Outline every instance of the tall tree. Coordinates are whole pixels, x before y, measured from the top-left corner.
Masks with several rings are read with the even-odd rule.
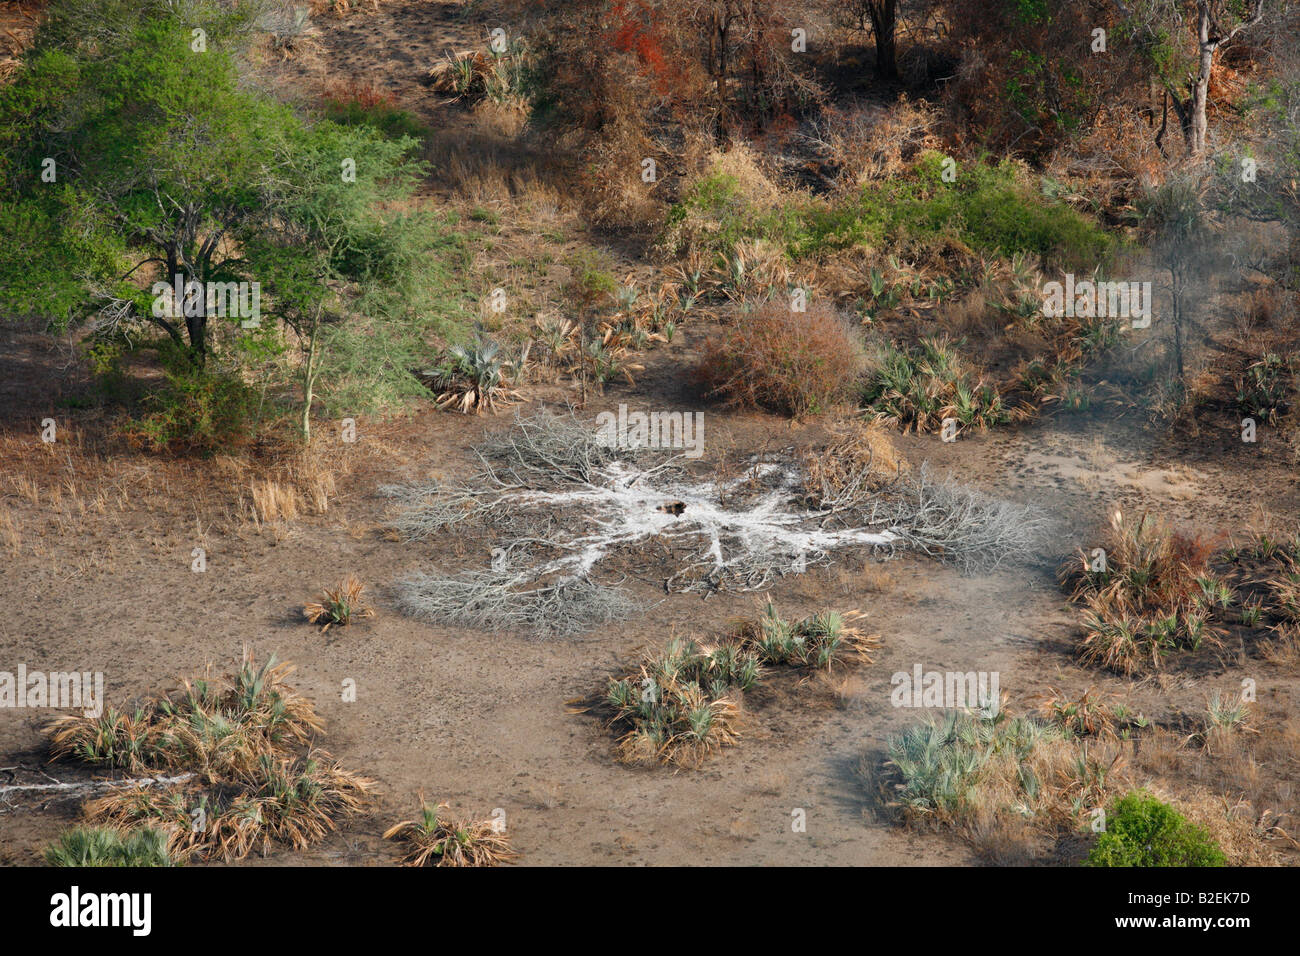
[[[1194,42],[1194,69],[1181,78],[1174,69],[1175,60],[1162,53],[1157,56],[1157,66],[1167,102],[1172,105],[1179,120],[1189,154],[1202,154],[1207,147],[1209,91],[1218,54],[1235,41],[1244,31],[1261,23],[1265,15],[1267,0],[1196,0],[1191,4],[1176,4],[1170,9],[1166,4],[1145,2],[1138,0],[1115,0],[1116,7],[1125,18],[1135,25],[1153,50],[1164,46],[1159,41],[1169,27],[1191,29]]]

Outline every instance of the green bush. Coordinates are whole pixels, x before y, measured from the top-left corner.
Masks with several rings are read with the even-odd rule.
[[[155,828],[136,829],[124,833],[117,829],[101,827],[78,827],[61,834],[57,842],[47,847],[44,853],[45,860],[51,866],[66,867],[165,867],[176,865],[167,847],[167,836]]]
[[[1226,857],[1207,831],[1189,822],[1173,808],[1143,791],[1134,791],[1118,801],[1108,816],[1106,831],[1099,836],[1085,862],[1086,867],[1137,867],[1182,866],[1210,867],[1226,865]]]
[[[879,343],[875,349],[863,393],[863,405],[883,418],[904,428],[924,432],[939,428],[945,416],[954,418],[960,426],[981,429],[1006,423],[1012,417],[996,388],[982,379],[962,360],[958,349],[960,342],[954,344],[944,336],[922,340],[916,348],[901,348],[889,343]]]
[[[915,251],[949,245],[965,246],[978,253],[1007,257],[1028,253],[1062,265],[1094,267],[1110,257],[1116,242],[1098,223],[1061,202],[1045,197],[1014,163],[964,162],[957,167],[955,182],[944,182],[945,156],[928,151],[904,178],[866,184],[857,194],[840,201],[796,201],[774,209],[759,208],[746,200],[737,177],[716,171],[697,181],[669,212],[663,243],[672,253],[684,252],[683,245],[694,245],[698,251],[728,254],[739,240],[765,239],[783,248],[792,260],[810,258],[862,244],[880,250]]]
[[[338,124],[348,126],[368,126],[389,139],[407,138],[420,141],[428,134],[428,128],[420,122],[409,112],[384,102],[369,104],[357,98],[343,100],[328,100],[325,109],[325,117]]]
[[[145,415],[131,423],[128,430],[131,436],[156,451],[180,451],[210,453],[239,445],[248,439],[252,431],[257,395],[236,374],[194,366],[186,354],[178,350],[162,349],[164,383],[144,399]]]

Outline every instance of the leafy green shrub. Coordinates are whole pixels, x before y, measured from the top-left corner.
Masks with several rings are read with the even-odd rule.
[[[695,183],[669,212],[660,245],[675,254],[689,250],[726,256],[740,240],[765,239],[783,248],[791,259],[811,258],[860,245],[908,252],[954,246],[1006,258],[1025,253],[1041,256],[1045,261],[1092,268],[1112,254],[1116,242],[1098,223],[1059,201],[1044,197],[1014,163],[965,163],[957,168],[954,182],[944,182],[945,157],[930,151],[919,159],[907,177],[868,183],[855,195],[835,203],[799,199],[770,207],[750,201],[736,176],[714,170]]]
[[[57,842],[47,847],[44,853],[45,860],[52,867],[174,867],[175,862],[168,848],[168,837],[160,830],[148,827],[126,831],[107,827],[77,827],[61,834]]]
[[[1108,815],[1106,829],[1098,838],[1084,863],[1087,867],[1146,867],[1181,866],[1212,867],[1226,865],[1226,857],[1207,830],[1190,822],[1173,808],[1143,791],[1134,791],[1119,800]]]
[[[164,381],[161,387],[146,396],[144,403],[147,412],[128,427],[129,436],[156,451],[179,451],[209,453],[239,445],[249,439],[258,397],[236,374],[194,366],[185,354],[163,350]]]

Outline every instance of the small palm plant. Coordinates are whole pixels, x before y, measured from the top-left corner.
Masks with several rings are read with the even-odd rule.
[[[444,815],[449,804],[443,803],[432,806],[422,800],[420,819],[399,822],[382,834],[385,839],[398,839],[408,844],[400,865],[417,867],[430,866],[493,866],[515,857],[503,829],[496,820],[458,821]]]
[[[473,410],[477,414],[485,410],[495,412],[498,405],[510,404],[521,397],[519,393],[506,387],[506,380],[513,370],[513,365],[501,357],[499,344],[492,340],[480,338],[475,344],[469,346],[457,345],[450,348],[444,361],[438,368],[425,373],[431,379],[438,394],[437,403],[439,407],[457,406],[463,414]]]
[[[168,848],[168,836],[160,830],[148,827],[125,831],[112,827],[77,827],[61,833],[57,842],[48,846],[44,852],[45,861],[52,867],[167,867],[177,865]]]
[[[375,612],[364,598],[365,586],[354,576],[350,575],[345,579],[332,587],[324,588],[317,601],[306,604],[303,610],[308,621],[314,624],[323,622],[322,634],[334,625],[347,626],[355,617],[373,617]]]

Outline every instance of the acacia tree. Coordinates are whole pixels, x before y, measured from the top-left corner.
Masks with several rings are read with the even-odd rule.
[[[411,140],[383,141],[366,129],[324,123],[295,132],[274,147],[275,163],[264,170],[258,184],[268,215],[258,231],[239,237],[272,300],[268,314],[290,330],[298,353],[296,372],[302,395],[300,422],[303,440],[311,438],[311,414],[320,376],[335,369],[333,349],[342,327],[363,325],[376,319],[389,324],[387,339],[403,339],[403,309],[421,303],[420,287],[431,278],[423,262],[429,250],[427,234],[432,224],[422,218],[387,213],[382,210],[410,196],[422,167],[407,160]],[[375,348],[369,357],[378,367],[390,360],[383,349]],[[406,372],[401,359],[388,371]],[[361,160],[339,169],[354,156]]]
[[[178,317],[156,310],[139,282],[151,275],[170,285],[243,280],[248,265],[233,242],[234,233],[267,216],[255,183],[269,156],[265,143],[295,121],[288,109],[239,89],[230,51],[221,44],[233,35],[216,19],[199,43],[175,6],[148,3],[134,9],[106,3],[116,28],[86,37],[68,29],[63,8],[74,10],[73,23],[82,23],[86,9],[68,1],[56,5],[46,29],[38,33],[22,70],[0,100],[0,125],[4,130],[8,171],[20,203],[93,223],[102,245],[115,244],[123,268],[115,277],[100,266],[91,274],[76,260],[63,265],[82,285],[75,311],[81,319],[97,313],[113,322],[137,317],[160,328],[201,367],[208,355],[209,319],[206,295]],[[65,281],[49,289],[62,303],[38,295],[28,306],[39,313],[75,299],[77,288]]]
[[[96,0],[109,27],[86,35],[69,27],[90,15],[81,0],[55,0],[47,32],[39,35],[14,83],[0,89],[0,174],[13,188],[16,202],[0,207],[0,303],[61,323],[94,318],[97,332],[107,335],[152,325],[165,333],[191,374],[201,375],[217,341],[232,342],[231,359],[242,349],[302,351],[294,370],[302,387],[304,435],[320,378],[337,372],[340,389],[357,412],[395,403],[421,389],[411,370],[421,364],[426,332],[452,332],[458,305],[446,293],[455,285],[440,269],[438,232],[425,216],[397,211],[413,192],[421,165],[408,159],[416,140],[389,140],[371,127],[304,122],[288,108],[241,86],[237,32],[220,19],[193,19],[206,9],[197,2]],[[234,328],[245,316],[229,316],[232,335],[218,338],[208,295],[198,295],[179,318],[157,308],[154,284],[256,283],[271,322],[254,332]],[[195,22],[212,25],[200,50],[192,45]],[[51,182],[39,175],[48,156],[57,174]],[[223,16],[241,4],[213,2]],[[52,263],[32,277],[30,263]]]

